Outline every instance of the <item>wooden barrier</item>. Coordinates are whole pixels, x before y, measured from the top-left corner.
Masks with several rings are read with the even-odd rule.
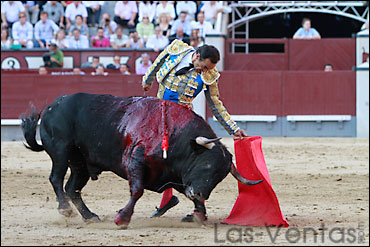
[[[237,70],[241,71],[250,70],[323,70],[325,64],[329,63],[333,65],[334,70],[351,70],[356,64],[356,43],[355,38],[324,38],[326,39],[314,40],[273,39],[227,39],[225,43],[225,53],[224,70]],[[234,43],[267,44],[284,44],[284,52],[280,53],[231,53],[230,46]]]
[[[219,81],[220,98],[231,115],[275,115],[279,117],[289,115],[347,115],[356,116],[356,90],[355,71],[337,71],[331,72],[309,71],[223,71]],[[143,96],[141,85],[142,76],[138,75],[125,76],[118,74],[111,74],[107,76],[49,75],[42,76],[37,74],[19,74],[1,73],[1,119],[17,119],[22,112],[29,110],[29,102],[33,102],[39,109],[49,104],[58,96],[62,94],[70,94],[80,92],[84,92],[104,94],[110,94],[118,96]],[[152,89],[148,92],[146,96],[155,96],[159,85],[155,82]],[[207,118],[212,116],[207,107]]]

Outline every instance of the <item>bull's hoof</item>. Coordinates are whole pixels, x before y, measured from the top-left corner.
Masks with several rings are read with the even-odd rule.
[[[101,221],[98,215],[94,214],[93,215],[93,216],[89,218],[85,219],[87,218],[84,218],[84,222],[87,223],[97,223],[101,222]]]
[[[206,220],[207,222],[207,215],[204,214],[200,212],[196,211],[195,211],[191,214],[189,214],[182,218],[181,221],[182,222],[197,222],[199,224],[203,225]]]
[[[120,213],[121,212],[118,212],[115,217],[114,219],[114,223],[118,226],[121,228],[119,229],[127,229],[129,224],[129,222],[122,219],[122,217]]]
[[[205,221],[207,220],[207,216],[206,216],[203,214],[199,212],[194,212],[193,217],[194,221],[200,225],[205,225]]]
[[[63,208],[59,208],[58,211],[61,215],[68,217],[71,217],[73,214],[73,210],[72,208],[68,208],[64,209]]]

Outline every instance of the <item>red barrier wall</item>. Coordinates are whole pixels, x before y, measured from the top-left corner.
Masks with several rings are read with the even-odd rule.
[[[289,40],[289,70],[323,70],[326,63],[332,64],[335,70],[351,70],[356,64],[356,44],[354,38],[333,39],[312,40]]]
[[[289,115],[356,115],[356,84],[355,71],[336,71],[332,72],[312,71],[308,72],[302,71],[249,71],[245,72],[235,71],[224,71],[221,75],[219,83],[220,97],[230,114],[235,115],[276,115],[279,117]],[[207,108],[207,118],[213,116]]]
[[[283,80],[282,95],[284,95],[282,102],[282,115],[349,115],[356,116],[356,75],[354,71],[321,72],[317,71],[307,72],[290,71],[287,73],[283,73],[282,82]]]
[[[335,114],[356,116],[356,90],[355,71],[336,71],[332,72],[312,71],[308,72],[300,71],[223,71],[219,81],[220,97],[230,114],[243,115],[275,115],[279,116],[294,115],[337,115]],[[29,109],[29,102],[32,101],[39,109],[49,104],[58,96],[62,94],[70,94],[78,92],[84,92],[116,95],[117,96],[142,96],[141,81],[142,77],[137,75],[125,76],[118,74],[113,74],[106,76],[76,76],[72,75],[56,76],[51,75],[41,76],[37,74],[15,74],[1,73],[1,119],[17,119],[21,113]],[[155,96],[159,85],[155,82],[153,87],[147,96]],[[212,116],[208,109],[207,116]]]
[[[332,64],[335,70],[352,70],[352,67],[356,65],[356,46],[354,38],[327,38],[329,39],[310,40],[276,39],[227,39],[225,43],[225,51],[224,70],[237,70],[241,71],[250,70],[323,70],[326,63]],[[231,53],[230,47],[232,43],[270,44],[284,44],[284,53]]]
[[[1,119],[17,119],[21,113],[29,110],[29,102],[33,102],[38,110],[50,104],[58,96],[64,94],[71,94],[79,92],[95,93],[100,94],[111,94],[117,96],[143,96],[143,92],[141,88],[141,82],[142,76],[136,75],[123,76],[119,74],[104,76],[93,76],[87,75],[83,76],[67,75],[59,76],[47,75],[41,76],[37,74],[23,74],[15,75],[2,73],[1,78]],[[155,83],[152,89],[146,96],[155,96],[159,85]]]

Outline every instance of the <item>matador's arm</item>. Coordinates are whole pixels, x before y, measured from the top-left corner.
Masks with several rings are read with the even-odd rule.
[[[213,114],[221,125],[223,126],[230,135],[232,135],[237,131],[240,129],[237,125],[231,118],[225,107],[224,107],[222,102],[219,98],[218,81],[216,81],[210,85],[206,86],[205,94],[208,105]]]

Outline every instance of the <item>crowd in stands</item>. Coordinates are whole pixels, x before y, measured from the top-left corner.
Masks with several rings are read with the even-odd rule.
[[[216,1],[1,1],[1,20],[2,36],[1,49],[38,48],[49,48],[50,44],[55,43],[59,49],[114,48],[112,49],[129,48],[135,49],[144,48],[150,48],[158,51],[161,50],[176,38],[196,47],[202,44],[206,34],[212,33],[217,14],[222,11],[222,5]]]
[[[158,52],[162,50],[175,39],[179,39],[196,48],[204,44],[205,36],[214,32],[214,24],[218,13],[222,11],[222,5],[216,1],[1,1],[1,49],[40,48],[46,48],[50,51],[42,55],[45,65],[40,67],[39,73],[43,75],[48,74],[47,67],[55,68],[63,67],[63,49],[83,49],[106,48],[116,50],[122,48],[140,49],[148,48]],[[92,62],[86,63],[70,72],[52,72],[52,74],[84,74],[81,68],[94,68],[92,75],[107,75],[103,64],[99,63],[99,57],[94,57]],[[127,75],[131,73],[128,65],[120,63],[120,56],[114,56],[113,62],[105,68],[119,70],[122,74]],[[144,74],[152,63],[148,54],[143,53],[140,62],[135,68],[135,74]]]

